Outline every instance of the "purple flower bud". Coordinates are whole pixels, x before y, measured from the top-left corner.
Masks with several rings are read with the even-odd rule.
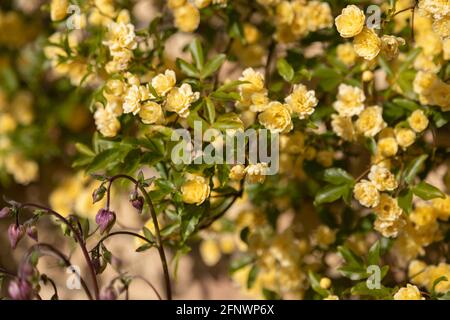
[[[26,234],[31,238],[37,242],[38,242],[38,233],[37,228],[33,225],[28,225],[26,229]]]
[[[105,288],[100,292],[100,300],[117,300],[117,296],[116,292],[113,287],[109,286]]]
[[[143,197],[139,196],[133,200],[131,200],[131,203],[134,208],[137,209],[138,213],[142,213],[143,208],[144,204],[144,200]]]
[[[4,208],[0,210],[0,219],[8,217],[11,213],[11,209],[8,207],[4,207]]]
[[[24,225],[21,225],[11,224],[8,229],[8,235],[12,249],[15,249],[18,243],[24,235],[25,234],[25,230],[23,226]]]
[[[14,280],[10,282],[8,289],[9,294],[12,299],[15,300],[30,300],[32,295],[32,287],[30,283],[26,280],[20,279],[20,278]]]
[[[103,234],[106,230],[107,234],[109,231],[113,226],[115,222],[116,218],[115,213],[106,209],[100,209],[96,216],[96,222],[98,225],[100,229],[100,233]]]

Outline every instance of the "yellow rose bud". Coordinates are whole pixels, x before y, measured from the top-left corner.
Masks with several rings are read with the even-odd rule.
[[[324,277],[323,279],[322,277],[319,283],[320,287],[323,289],[329,289],[331,286],[331,280],[328,278]]]
[[[343,38],[348,38],[353,37],[359,34],[363,30],[365,21],[365,16],[363,11],[354,5],[350,5],[343,9],[341,14],[335,19],[335,23],[338,31]]]
[[[69,4],[68,0],[52,0],[50,6],[50,16],[52,21],[59,21],[65,18],[67,14],[67,11]]]
[[[201,205],[209,196],[210,192],[210,188],[209,184],[205,178],[197,175],[189,176],[187,180],[181,187],[181,191],[183,202],[191,204]]]
[[[362,81],[365,82],[369,82],[373,80],[374,76],[373,72],[369,70],[367,70],[363,72],[362,77]]]

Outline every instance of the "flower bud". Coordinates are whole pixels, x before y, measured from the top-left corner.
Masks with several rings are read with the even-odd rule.
[[[24,235],[25,234],[25,230],[23,226],[24,225],[11,224],[8,229],[8,235],[9,239],[12,249],[15,249],[18,243]]]
[[[117,295],[113,287],[109,286],[105,288],[100,292],[100,300],[117,300]]]
[[[106,190],[104,186],[101,186],[97,189],[95,189],[92,195],[93,203],[95,203],[103,199],[103,198],[105,194]]]
[[[8,289],[9,294],[12,299],[15,300],[29,300],[31,299],[32,291],[32,287],[30,283],[26,280],[20,279],[20,278],[14,280],[10,282]]]
[[[98,225],[100,229],[100,233],[103,234],[106,230],[107,234],[109,231],[113,226],[115,222],[116,218],[115,213],[109,210],[105,209],[100,209],[96,216],[96,222]]]
[[[0,210],[0,219],[8,217],[11,213],[11,209],[8,207],[4,207],[4,208]]]
[[[136,209],[137,209],[139,213],[141,213],[143,209],[144,204],[144,200],[142,196],[138,196],[138,197],[132,200],[131,201],[132,206]]]
[[[36,226],[32,225],[28,225],[26,229],[26,233],[29,237],[37,242],[38,240],[38,232]]]

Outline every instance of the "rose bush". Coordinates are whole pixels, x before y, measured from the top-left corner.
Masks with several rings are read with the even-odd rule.
[[[38,179],[39,163],[54,157],[71,158],[62,151],[64,144],[77,148],[72,171],[48,196],[49,206],[7,199],[0,216],[7,224],[11,247],[15,248],[26,235],[38,241],[36,225],[47,214],[61,227],[65,236],[79,245],[91,274],[82,283],[88,299],[115,299],[128,289],[132,278],[122,273],[101,288],[97,276],[115,263],[103,240],[120,234],[140,239],[139,252],[155,249],[160,255],[166,292],[157,296],[171,299],[172,277],[177,271],[177,259],[199,243],[200,253],[206,265],[216,265],[223,256],[230,256],[230,276],[249,295],[273,299],[450,299],[449,228],[450,207],[448,141],[450,113],[450,3],[430,0],[351,1],[261,0],[158,1],[62,0],[24,2],[7,0],[0,14],[0,26],[14,30],[14,37],[0,35],[3,71],[0,86],[0,172],[24,185]],[[39,283],[48,279],[36,269],[39,257],[48,253],[69,266],[71,261],[58,248],[39,242],[30,248],[17,273],[0,269],[8,279],[9,296],[14,299],[39,298]],[[147,222],[140,233],[120,229],[115,222],[122,212],[114,210],[113,196],[130,192],[130,203]],[[44,133],[49,128],[70,129],[60,140],[48,142]],[[261,152],[267,141],[277,146],[266,159]],[[141,15],[144,3],[152,8],[150,16]],[[174,261],[166,261],[167,250],[174,252]],[[28,21],[40,27],[28,30]],[[231,153],[223,153],[232,140]],[[93,117],[82,118],[88,109]],[[129,184],[116,185],[118,179]]]

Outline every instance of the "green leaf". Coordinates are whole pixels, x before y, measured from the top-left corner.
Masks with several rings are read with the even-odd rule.
[[[237,130],[241,129],[242,130],[244,129],[244,125],[242,121],[237,114],[233,113],[227,113],[218,117],[214,124],[213,125],[214,128],[221,130],[233,129]]]
[[[248,289],[252,288],[257,278],[257,276],[259,272],[259,268],[255,265],[254,264],[250,271],[248,275],[247,283],[247,287]]]
[[[177,66],[180,68],[183,73],[190,77],[199,78],[199,71],[191,64],[179,58],[176,61]]]
[[[321,66],[314,70],[314,76],[320,79],[319,84],[325,91],[329,91],[332,90],[338,86],[342,81],[342,77],[338,72],[331,68]]]
[[[418,184],[418,185],[414,186],[412,190],[415,195],[416,195],[424,200],[429,200],[437,198],[445,198],[445,194],[440,190],[432,185],[423,181]]]
[[[204,67],[201,72],[201,78],[206,78],[210,76],[220,68],[226,59],[226,55],[224,54],[219,54],[206,63]]]
[[[339,253],[346,262],[347,265],[355,266],[358,267],[363,268],[364,263],[361,257],[357,256],[352,250],[344,246],[340,246],[337,248]]]
[[[420,106],[415,102],[411,100],[407,99],[399,98],[395,98],[397,99],[393,99],[393,103],[398,106],[399,106],[404,109],[409,111],[412,112],[420,108]]]
[[[354,179],[349,173],[344,170],[340,168],[332,168],[325,170],[323,180],[334,185],[349,184],[354,184]]]
[[[434,295],[436,294],[436,290],[435,292],[436,287],[439,283],[448,281],[448,278],[446,276],[442,276],[440,277],[439,277],[435,280],[434,281],[432,287],[431,294]]]
[[[153,245],[148,243],[146,243],[140,246],[136,249],[136,252],[142,252],[147,250],[153,247]]]
[[[364,282],[360,282],[351,288],[351,294],[353,295],[370,296],[381,299],[382,298],[386,298],[391,296],[392,294],[392,289],[382,286],[378,289],[368,289],[366,281],[362,281]]]
[[[414,159],[410,162],[408,164],[405,169],[404,173],[404,177],[405,181],[409,184],[412,184],[414,181],[414,179],[418,173],[420,171],[423,164],[429,156],[425,154]]]
[[[230,264],[230,268],[229,272],[232,273],[233,273],[248,265],[254,261],[253,257],[249,256],[243,256],[243,257],[236,259],[232,260],[232,261]]]
[[[195,63],[198,70],[202,70],[204,63],[204,55],[202,45],[199,39],[198,38],[194,39],[189,46],[192,58]]]
[[[308,274],[309,279],[312,289],[322,297],[324,298],[328,296],[329,294],[328,290],[324,289],[320,286],[320,278],[317,274],[312,271],[309,271]]]
[[[78,152],[82,154],[90,157],[94,157],[95,156],[95,152],[90,148],[84,144],[80,143],[76,143],[75,146]]]
[[[210,124],[213,124],[215,120],[216,114],[215,106],[213,101],[209,98],[206,98],[205,101],[206,102],[205,105],[206,116]]]
[[[376,241],[369,250],[367,260],[368,265],[377,265],[379,264],[381,248],[380,243],[379,241]]]
[[[286,81],[291,82],[294,76],[294,70],[290,64],[284,59],[282,58],[277,61],[277,68],[278,72]]]
[[[266,288],[263,288],[262,291],[263,295],[266,300],[281,300],[281,298],[279,294],[274,291],[271,290]]]
[[[408,188],[401,191],[397,199],[398,203],[398,204],[406,213],[410,213],[412,210],[412,206],[413,194],[412,190]]]
[[[314,203],[315,205],[319,205],[321,204],[334,202],[346,194],[349,187],[348,185],[328,185],[318,191],[315,198]]]
[[[152,233],[147,227],[143,227],[143,233],[146,239],[147,239],[152,242],[155,242],[155,239]]]

